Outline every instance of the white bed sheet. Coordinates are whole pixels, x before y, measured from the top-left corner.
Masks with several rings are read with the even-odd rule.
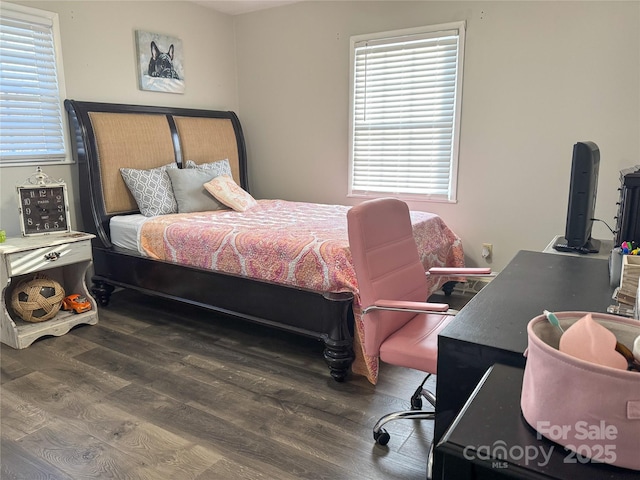
[[[114,245],[119,247],[137,251],[142,255],[146,255],[140,244],[140,233],[143,223],[150,218],[140,214],[125,215],[115,216],[110,219],[110,230],[111,240]]]

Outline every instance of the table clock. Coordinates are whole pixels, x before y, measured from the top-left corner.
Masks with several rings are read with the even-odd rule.
[[[17,186],[20,221],[22,236],[44,235],[53,233],[70,232],[70,219],[68,199],[66,185],[62,180],[53,180],[39,168],[25,182]]]

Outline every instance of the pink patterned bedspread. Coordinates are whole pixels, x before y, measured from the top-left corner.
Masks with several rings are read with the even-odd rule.
[[[230,210],[167,215],[151,218],[143,224],[140,237],[142,247],[147,255],[158,259],[324,292],[352,292],[354,296],[354,310],[357,333],[354,344],[356,359],[352,367],[353,373],[365,375],[373,384],[377,383],[378,359],[363,354],[363,332],[357,282],[353,268],[348,243],[346,213],[349,207],[278,200],[259,200],[257,206],[243,213]],[[425,269],[435,266],[465,266],[461,241],[437,215],[425,212],[411,212],[415,237]],[[443,279],[432,285],[432,292],[440,288]]]

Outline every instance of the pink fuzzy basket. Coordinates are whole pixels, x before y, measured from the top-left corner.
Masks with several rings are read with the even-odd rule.
[[[640,372],[621,370],[585,361],[566,354],[558,350],[560,331],[548,322],[545,316],[541,315],[530,321],[527,328],[528,340],[527,357],[521,397],[521,409],[526,422],[541,435],[563,446],[576,454],[568,453],[565,461],[575,463],[600,462],[640,471]],[[593,319],[614,333],[618,341],[630,347],[640,332],[640,322],[612,315],[591,313]],[[589,312],[555,312],[564,331]]]

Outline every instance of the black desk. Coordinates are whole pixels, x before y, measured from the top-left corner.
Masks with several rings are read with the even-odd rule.
[[[609,465],[594,463],[576,456],[559,445],[543,438],[536,438],[536,432],[529,426],[521,415],[520,402],[523,369],[498,365],[493,367],[481,381],[471,398],[442,439],[435,451],[441,456],[446,476],[442,478],[459,480],[517,478],[548,480],[608,480],[638,480],[640,472]]]
[[[525,364],[523,353],[527,346],[526,328],[529,321],[546,309],[552,311],[566,311],[570,310],[606,312],[607,306],[611,304],[613,291],[609,284],[608,263],[605,259],[559,255],[527,251],[520,251],[500,274],[476,295],[460,312],[455,319],[439,336],[435,441],[439,441],[447,428],[461,409],[488,368],[497,363],[523,368]],[[435,455],[435,472],[439,473],[439,455]]]

